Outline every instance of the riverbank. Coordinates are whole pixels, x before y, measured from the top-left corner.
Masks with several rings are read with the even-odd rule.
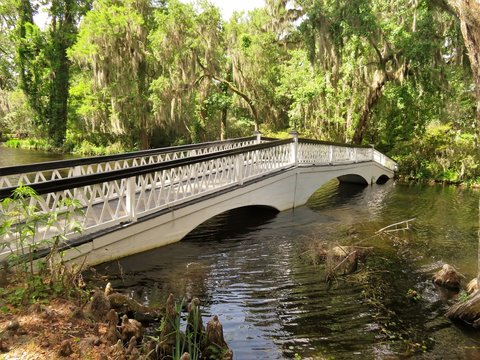
[[[128,149],[119,143],[118,142],[104,146],[105,145],[96,145],[85,140],[78,144],[71,142],[65,142],[64,146],[60,148],[52,146],[49,142],[43,139],[9,139],[1,143],[1,145],[8,148],[17,149],[35,150],[60,154],[69,154],[81,156],[92,156],[109,155],[121,153],[129,151],[133,151],[133,149]]]
[[[195,298],[188,304],[184,301],[177,302],[171,293],[162,308],[150,308],[140,304],[126,295],[114,291],[108,282],[104,289],[91,290],[92,294],[88,302],[81,302],[82,296],[76,299],[63,296],[59,297],[53,296],[44,298],[41,302],[31,300],[18,306],[1,301],[0,324],[0,358],[5,360],[54,359],[69,359],[134,360],[188,360],[193,359],[232,360],[234,354],[223,338],[223,327],[216,315],[204,327],[199,300]],[[76,295],[85,295],[86,291],[72,288]],[[187,319],[184,331],[180,318],[185,315]]]
[[[418,184],[422,184],[432,186],[441,185],[454,186],[462,188],[480,189],[480,179],[471,179],[463,181],[455,181],[444,179],[438,179],[418,178],[410,176],[402,175],[396,175],[396,180],[406,184],[412,183]]]
[[[107,352],[107,344],[104,338],[107,330],[106,324],[94,322],[81,316],[82,312],[79,304],[71,300],[56,298],[44,304],[37,303],[27,307],[15,308],[7,306],[8,312],[0,312],[0,332],[1,336],[0,343],[0,358],[7,360],[14,359],[61,359],[67,356],[72,359],[98,359],[101,353]]]

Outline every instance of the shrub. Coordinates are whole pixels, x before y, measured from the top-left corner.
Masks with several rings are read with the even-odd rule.
[[[63,254],[60,248],[61,243],[66,239],[66,234],[70,232],[81,232],[81,227],[75,217],[82,212],[80,203],[76,200],[67,198],[60,201],[56,210],[49,212],[40,211],[36,204],[39,199],[38,195],[31,187],[21,185],[13,191],[12,196],[0,202],[0,251],[9,253],[6,259],[9,268],[13,269],[14,285],[10,292],[6,294],[12,304],[24,304],[30,301],[44,300],[53,295],[68,295],[76,291],[75,280],[79,275],[80,271],[72,272],[65,265],[63,261]],[[40,238],[39,233],[40,229],[52,232],[52,237],[44,240]],[[35,257],[38,250],[48,249],[48,255],[38,261]]]

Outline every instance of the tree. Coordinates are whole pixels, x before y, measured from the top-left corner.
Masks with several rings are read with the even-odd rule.
[[[247,17],[240,14],[235,14],[226,26],[228,47],[227,52],[229,61],[231,62],[233,91],[237,94],[236,101],[237,106],[246,105],[250,112],[250,122],[257,128],[262,124],[274,128],[282,128],[289,123],[285,119],[285,114],[276,102],[275,90],[280,82],[280,65],[286,56],[286,49],[279,40],[282,35],[273,31],[281,29],[264,7],[250,12]],[[287,32],[283,35],[287,37]]]
[[[49,137],[53,139],[54,145],[61,146],[65,139],[67,124],[67,110],[69,89],[70,73],[70,62],[67,56],[67,49],[73,44],[76,34],[76,30],[74,22],[75,4],[74,0],[52,0],[50,12],[52,18],[49,31],[50,33],[50,45],[47,53],[49,61],[51,78],[48,106],[46,113],[48,133]]]
[[[94,2],[93,9],[87,13],[81,24],[77,41],[74,46],[70,49],[69,56],[79,64],[83,70],[90,73],[93,80],[91,91],[99,101],[89,120],[93,127],[99,127],[118,136],[122,136],[127,146],[132,147],[137,145],[141,148],[149,148],[149,138],[150,112],[148,98],[148,67],[146,50],[147,46],[147,19],[151,10],[149,0],[138,1],[132,0],[123,1],[115,0],[98,0]]]
[[[0,31],[2,35],[0,38],[0,91],[10,89],[12,89],[16,84],[14,73],[15,43],[14,45],[15,36],[16,10],[14,0],[5,0],[0,5]]]
[[[76,2],[72,0],[52,0],[49,7],[50,23],[46,31],[42,31],[33,22],[34,10],[29,0],[20,0],[18,4],[17,37],[17,64],[20,75],[20,86],[25,93],[31,107],[35,113],[34,121],[45,133],[55,146],[61,146],[65,140],[67,121],[68,94],[70,77],[70,63],[66,54],[69,47],[73,44],[76,34],[75,18],[82,9],[82,2]]]
[[[480,2],[477,0],[447,0],[449,4],[459,19],[466,49],[467,49],[475,85],[477,102],[477,112],[476,116],[477,120],[477,137],[480,136]]]
[[[225,68],[222,24],[219,9],[203,1],[197,4],[197,10],[193,4],[185,4],[179,1],[170,1],[167,7],[159,9],[155,12],[155,29],[149,36],[153,60],[157,65],[156,77],[151,84],[151,98],[155,119],[158,125],[173,136],[195,142],[221,137],[222,119],[229,105],[229,100],[222,85],[221,72]]]
[[[431,8],[427,0],[403,1],[399,0],[391,1],[362,0],[348,1],[325,1],[298,0],[306,14],[305,19],[300,26],[304,46],[308,51],[310,61],[315,73],[326,83],[308,105],[310,114],[315,114],[313,122],[307,122],[311,134],[341,141],[364,142],[370,128],[376,127],[372,123],[375,113],[384,97],[385,89],[405,86],[414,103],[423,101],[422,97],[438,92],[445,83],[443,65],[451,61],[451,54],[445,54],[443,50],[448,42],[446,34],[452,27],[450,19],[444,19]],[[424,128],[421,124],[427,119],[418,117],[420,131]]]

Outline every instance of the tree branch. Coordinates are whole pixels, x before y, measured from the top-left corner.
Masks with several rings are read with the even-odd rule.
[[[252,99],[246,94],[239,89],[231,82],[227,80],[217,76],[213,74],[207,73],[207,69],[201,62],[200,58],[197,55],[197,62],[204,72],[204,75],[200,76],[196,82],[200,82],[203,78],[208,77],[215,80],[227,85],[229,89],[241,97],[245,100],[249,106],[255,121],[255,130],[258,130],[258,113]]]

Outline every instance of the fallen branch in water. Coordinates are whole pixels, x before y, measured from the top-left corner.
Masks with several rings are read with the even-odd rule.
[[[404,230],[409,230],[409,223],[415,220],[416,220],[416,218],[412,218],[407,220],[406,220],[389,225],[375,232],[375,234],[384,233],[394,232]],[[405,223],[405,226],[401,228],[397,228],[397,226],[402,225],[404,225]],[[390,229],[393,228],[394,226],[394,229]]]

